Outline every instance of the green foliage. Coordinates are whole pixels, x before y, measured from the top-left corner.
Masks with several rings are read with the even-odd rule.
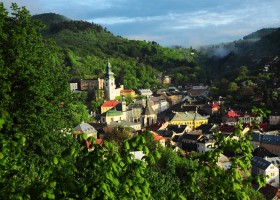
[[[65,58],[65,62],[69,68],[72,80],[84,78],[93,78],[102,77],[105,72],[105,62],[109,57],[112,64],[116,79],[117,84],[124,84],[125,88],[129,89],[146,88],[156,88],[161,84],[157,82],[156,77],[159,71],[166,73],[174,77],[178,72],[183,76],[181,82],[187,80],[196,81],[200,78],[205,79],[205,76],[202,77],[203,71],[195,62],[196,55],[194,50],[181,48],[170,48],[162,47],[155,42],[137,41],[129,40],[115,36],[99,25],[82,21],[77,21],[63,20],[60,15],[56,18],[56,14],[45,14],[41,15],[36,15],[35,18],[41,20],[47,24],[47,29],[42,32],[45,38],[53,38],[58,45],[62,47]]]
[[[102,146],[96,144],[96,139],[92,137],[87,138],[86,134],[80,134],[79,143],[69,135],[68,124],[76,120],[81,120],[75,113],[82,113],[86,110],[82,103],[83,97],[70,95],[66,74],[62,64],[61,55],[56,46],[51,41],[43,41],[37,31],[41,28],[41,25],[33,21],[25,8],[17,8],[16,3],[12,5],[12,14],[8,13],[0,2],[0,42],[3,47],[0,51],[0,143],[0,199],[247,199],[259,195],[251,193],[250,186],[251,178],[248,172],[252,148],[249,142],[249,136],[242,133],[241,125],[236,126],[236,131],[227,140],[220,134],[215,135],[217,149],[201,155],[193,155],[190,159],[178,155],[170,149],[164,149],[154,142],[153,137],[149,132],[144,132],[143,136],[131,137],[126,129],[116,129],[122,133],[110,141],[117,143],[117,145],[107,141],[103,142]],[[143,52],[167,54],[177,58],[175,50],[164,51],[160,48],[152,48],[158,45],[151,43],[146,47],[142,41],[143,49],[136,49],[132,44],[126,51],[132,51],[133,56],[141,56]],[[216,165],[219,155],[226,151],[231,151],[235,153],[234,157],[230,158],[231,167],[225,170]],[[149,65],[140,66],[138,70],[131,72],[152,84],[149,80]],[[130,151],[142,151],[145,155],[143,160],[136,160]],[[255,113],[265,116],[268,112],[254,108]],[[257,177],[256,181],[262,186],[264,177]],[[71,54],[73,63],[79,65],[75,56]],[[75,120],[69,120],[70,114],[74,114]],[[132,58],[127,61],[138,65]],[[172,64],[163,58],[162,63]],[[74,23],[77,29],[82,28]],[[235,135],[239,140],[234,139]],[[136,84],[141,85],[141,81]]]

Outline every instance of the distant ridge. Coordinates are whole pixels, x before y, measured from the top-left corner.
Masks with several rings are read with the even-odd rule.
[[[243,37],[243,40],[258,40],[276,31],[278,29],[276,28],[263,28],[248,35]]]
[[[66,21],[70,21],[72,20],[62,15],[54,13],[42,13],[44,14],[33,15],[32,18],[35,19],[42,21],[43,21],[46,26],[49,27],[51,24],[58,23]]]

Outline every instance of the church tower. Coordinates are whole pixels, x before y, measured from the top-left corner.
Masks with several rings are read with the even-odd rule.
[[[104,84],[105,92],[105,98],[108,100],[114,100],[115,98],[115,91],[116,87],[115,82],[114,74],[111,69],[111,65],[109,61],[109,59],[107,62],[105,78]]]

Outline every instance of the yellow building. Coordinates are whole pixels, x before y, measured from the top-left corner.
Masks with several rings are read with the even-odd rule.
[[[134,98],[135,96],[135,91],[133,90],[121,90],[120,93],[121,94],[119,95],[130,96]]]
[[[206,124],[208,123],[208,119],[200,115],[199,113],[195,112],[175,112],[175,114],[171,121],[169,122],[173,125],[187,125],[192,129],[194,129],[198,127],[202,124]]]
[[[101,106],[101,114],[107,112],[107,111],[112,109],[116,107],[120,102],[116,100],[108,100],[110,101],[105,101]]]

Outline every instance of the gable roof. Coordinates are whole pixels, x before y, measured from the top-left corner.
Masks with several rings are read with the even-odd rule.
[[[120,102],[116,100],[110,100],[105,102],[100,106],[103,107],[113,107],[117,106]]]
[[[259,189],[259,190],[266,198],[267,199],[274,199],[274,197],[278,197],[280,196],[279,189],[269,184],[266,184],[266,186]]]
[[[215,131],[215,129],[216,129],[218,128],[211,124],[201,124],[200,126],[195,129],[197,130],[201,130],[203,134],[209,134]]]
[[[262,142],[263,143],[267,144],[280,145],[280,135],[269,135],[261,134],[259,135],[258,133],[254,133],[250,136],[252,137],[252,141]]]
[[[187,125],[173,125],[169,124],[167,127],[167,129],[173,131],[178,134],[179,133],[183,133],[187,127]]]
[[[188,134],[184,134],[181,136],[180,137],[178,140],[178,142],[189,141],[197,141],[202,137],[204,136],[201,134],[190,134],[186,133]]]
[[[200,113],[194,112],[175,112],[175,114],[171,121],[188,121],[192,120],[190,121],[195,120],[203,120],[207,119],[199,114]]]
[[[77,132],[89,134],[92,133],[97,133],[97,131],[94,127],[87,123],[82,123],[78,125],[73,129]]]
[[[264,159],[257,156],[254,156],[251,160],[252,167],[253,166],[263,170],[266,170],[272,163]]]

